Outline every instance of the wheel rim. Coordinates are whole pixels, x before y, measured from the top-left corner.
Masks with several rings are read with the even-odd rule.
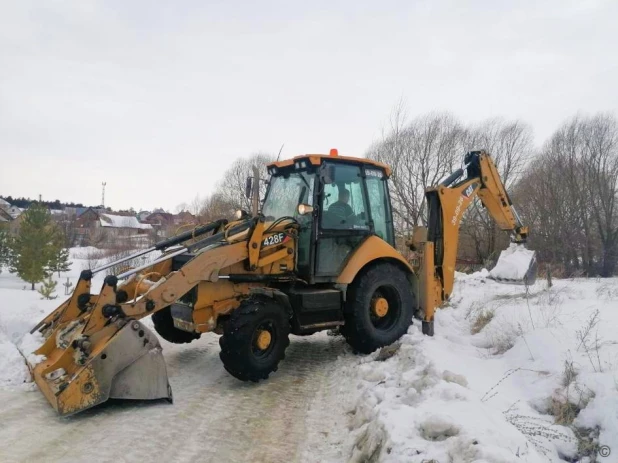
[[[377,288],[372,297],[370,304],[370,320],[375,329],[381,331],[388,331],[396,326],[402,312],[401,299],[396,289],[389,285],[384,285]]]
[[[258,359],[266,359],[272,352],[277,340],[277,334],[275,324],[270,320],[265,320],[258,325],[254,331],[251,344],[251,350],[254,357]]]
[[[258,336],[257,335],[256,346],[261,350],[266,350],[270,345],[272,337],[269,331],[265,330],[260,330]]]
[[[372,314],[379,318],[382,318],[387,315],[389,306],[386,298],[382,297],[374,297],[371,302],[371,306]]]

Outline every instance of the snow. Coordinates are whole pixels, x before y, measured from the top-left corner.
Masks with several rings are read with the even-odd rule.
[[[24,359],[17,348],[4,333],[0,331],[0,388],[9,388],[31,382],[30,374]]]
[[[495,267],[490,272],[490,276],[495,279],[523,280],[535,255],[534,251],[525,249],[521,244],[511,243],[509,247],[501,253]]]
[[[596,457],[598,462],[618,461],[618,341],[615,331],[618,321],[618,279],[554,279],[551,289],[543,279],[526,288],[494,281],[485,270],[469,275],[457,273],[452,298],[436,315],[435,337],[423,336],[417,319],[398,343],[372,355],[355,355],[341,337],[320,333],[307,337],[293,337],[278,372],[259,385],[240,383],[224,371],[218,356],[218,337],[211,333],[190,344],[174,345],[161,340],[175,399],[174,405],[134,402],[110,404],[70,420],[59,420],[32,381],[23,357],[31,356],[43,339],[28,330],[61,303],[65,296],[48,302],[13,274],[0,273],[0,404],[0,452],[6,461],[65,461],[105,460],[197,461],[203,456],[203,442],[209,442],[209,453],[215,461],[392,462],[528,462],[591,461],[578,454],[578,438],[590,432],[598,445],[606,445],[613,451],[608,458]],[[95,248],[71,249],[72,269],[59,277],[58,294],[68,277],[74,284]],[[578,411],[572,422],[556,421],[556,406]],[[487,315],[485,326],[476,326],[479,315]],[[104,275],[97,275],[94,287],[96,291]],[[135,422],[150,423],[142,429],[135,429]],[[34,444],[28,435],[39,436]],[[142,321],[151,328],[150,317]],[[101,431],[108,437],[100,441]]]
[[[88,268],[87,255],[97,248],[71,248],[69,254],[72,262],[70,272],[62,273],[60,278],[57,274],[51,276],[57,283],[55,294],[58,298],[51,300],[43,300],[37,290],[31,292],[30,285],[4,269],[0,275],[0,390],[7,389],[30,390],[34,388],[31,376],[26,363],[26,359],[34,366],[45,358],[34,353],[44,341],[40,333],[30,334],[30,330],[42,319],[62,303],[65,298],[63,284],[68,278],[75,288],[80,273],[84,268]],[[102,283],[103,275],[97,275],[93,280],[94,287]]]
[[[545,281],[538,281],[526,292],[520,287],[489,280],[487,270],[471,275],[457,274],[455,291],[449,304],[437,313],[436,334],[433,338],[422,336],[418,322],[402,339],[398,353],[385,361],[378,361],[379,353],[345,366],[343,375],[356,375],[358,395],[350,407],[354,420],[349,440],[353,448],[354,461],[376,460],[386,462],[410,461],[495,462],[556,462],[576,457],[578,444],[575,432],[583,433],[583,428],[599,428],[597,443],[614,449],[614,455],[597,461],[618,461],[615,454],[618,447],[618,347],[614,328],[618,323],[618,279],[600,280],[555,280],[552,288],[547,290]],[[552,404],[568,402],[583,409],[572,423],[559,424],[551,413]],[[478,334],[471,334],[472,323],[482,311],[492,311],[494,317]],[[598,321],[584,343],[589,349],[581,345],[581,332],[598,309]],[[572,365],[577,374],[569,386],[565,386],[565,362]]]
[[[123,216],[108,214],[100,214],[100,223],[101,227],[125,228],[136,229],[152,229],[152,226],[150,224],[146,224],[140,223],[136,217],[132,216]]]
[[[35,354],[35,352],[45,341],[42,335],[38,332],[32,333],[27,332],[21,340],[19,349],[23,356],[25,355],[27,362],[32,366],[34,366],[46,359],[44,355]]]

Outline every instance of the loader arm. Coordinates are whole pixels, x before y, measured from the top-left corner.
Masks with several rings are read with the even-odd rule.
[[[529,229],[523,225],[508,195],[494,163],[486,151],[474,151],[466,154],[463,167],[454,172],[439,184],[426,190],[428,210],[428,224],[425,237],[410,244],[412,249],[420,249],[421,258],[419,306],[423,315],[423,330],[425,334],[433,335],[433,321],[436,308],[449,299],[453,289],[461,220],[465,211],[477,195],[491,216],[502,230],[509,232],[514,243],[522,244],[526,242]]]

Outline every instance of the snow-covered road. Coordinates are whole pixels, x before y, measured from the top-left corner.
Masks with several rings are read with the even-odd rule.
[[[121,462],[125,461],[182,462],[327,462],[345,461],[352,441],[346,443],[348,418],[341,396],[348,396],[354,378],[341,376],[340,367],[355,357],[342,338],[320,333],[307,337],[291,336],[285,359],[270,378],[257,384],[238,381],[225,371],[219,358],[218,336],[210,332],[190,344],[176,345],[160,339],[174,396],[173,405],[164,400],[147,402],[113,401],[71,417],[60,418],[32,383],[17,348],[27,350],[23,342],[24,334],[63,300],[61,284],[68,278],[75,284],[80,272],[88,263],[82,258],[89,249],[77,248],[71,251],[73,264],[71,270],[58,280],[58,300],[43,300],[17,277],[6,272],[0,273],[0,462]],[[93,284],[101,285],[103,275],[98,275]],[[142,321],[153,331],[150,317]]]
[[[293,337],[284,362],[268,381],[257,384],[240,382],[224,371],[218,356],[218,336],[207,335],[189,345],[175,345],[162,341],[171,384],[174,392],[174,405],[165,401],[151,402],[113,402],[72,417],[60,419],[38,391],[24,392],[0,391],[0,452],[2,462],[80,462],[167,461],[182,462],[263,462],[326,461],[341,461],[341,438],[345,431],[344,413],[333,389],[346,389],[346,379],[337,374],[337,359],[346,349],[341,338],[317,334],[310,337]]]

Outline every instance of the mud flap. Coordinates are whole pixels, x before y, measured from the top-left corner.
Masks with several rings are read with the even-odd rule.
[[[71,415],[105,402],[110,398],[121,399],[151,400],[165,398],[172,402],[172,393],[169,385],[166,367],[160,344],[156,336],[141,323],[137,321],[131,321],[110,338],[98,352],[82,367],[70,377],[51,373],[44,375],[45,363],[37,365],[34,370],[35,381],[52,406],[63,416]]]
[[[534,284],[536,280],[538,269],[538,264],[535,251],[526,249],[522,244],[518,244],[512,243],[509,247],[501,253],[495,267],[489,273],[489,278],[502,283],[524,285],[529,286]]]

